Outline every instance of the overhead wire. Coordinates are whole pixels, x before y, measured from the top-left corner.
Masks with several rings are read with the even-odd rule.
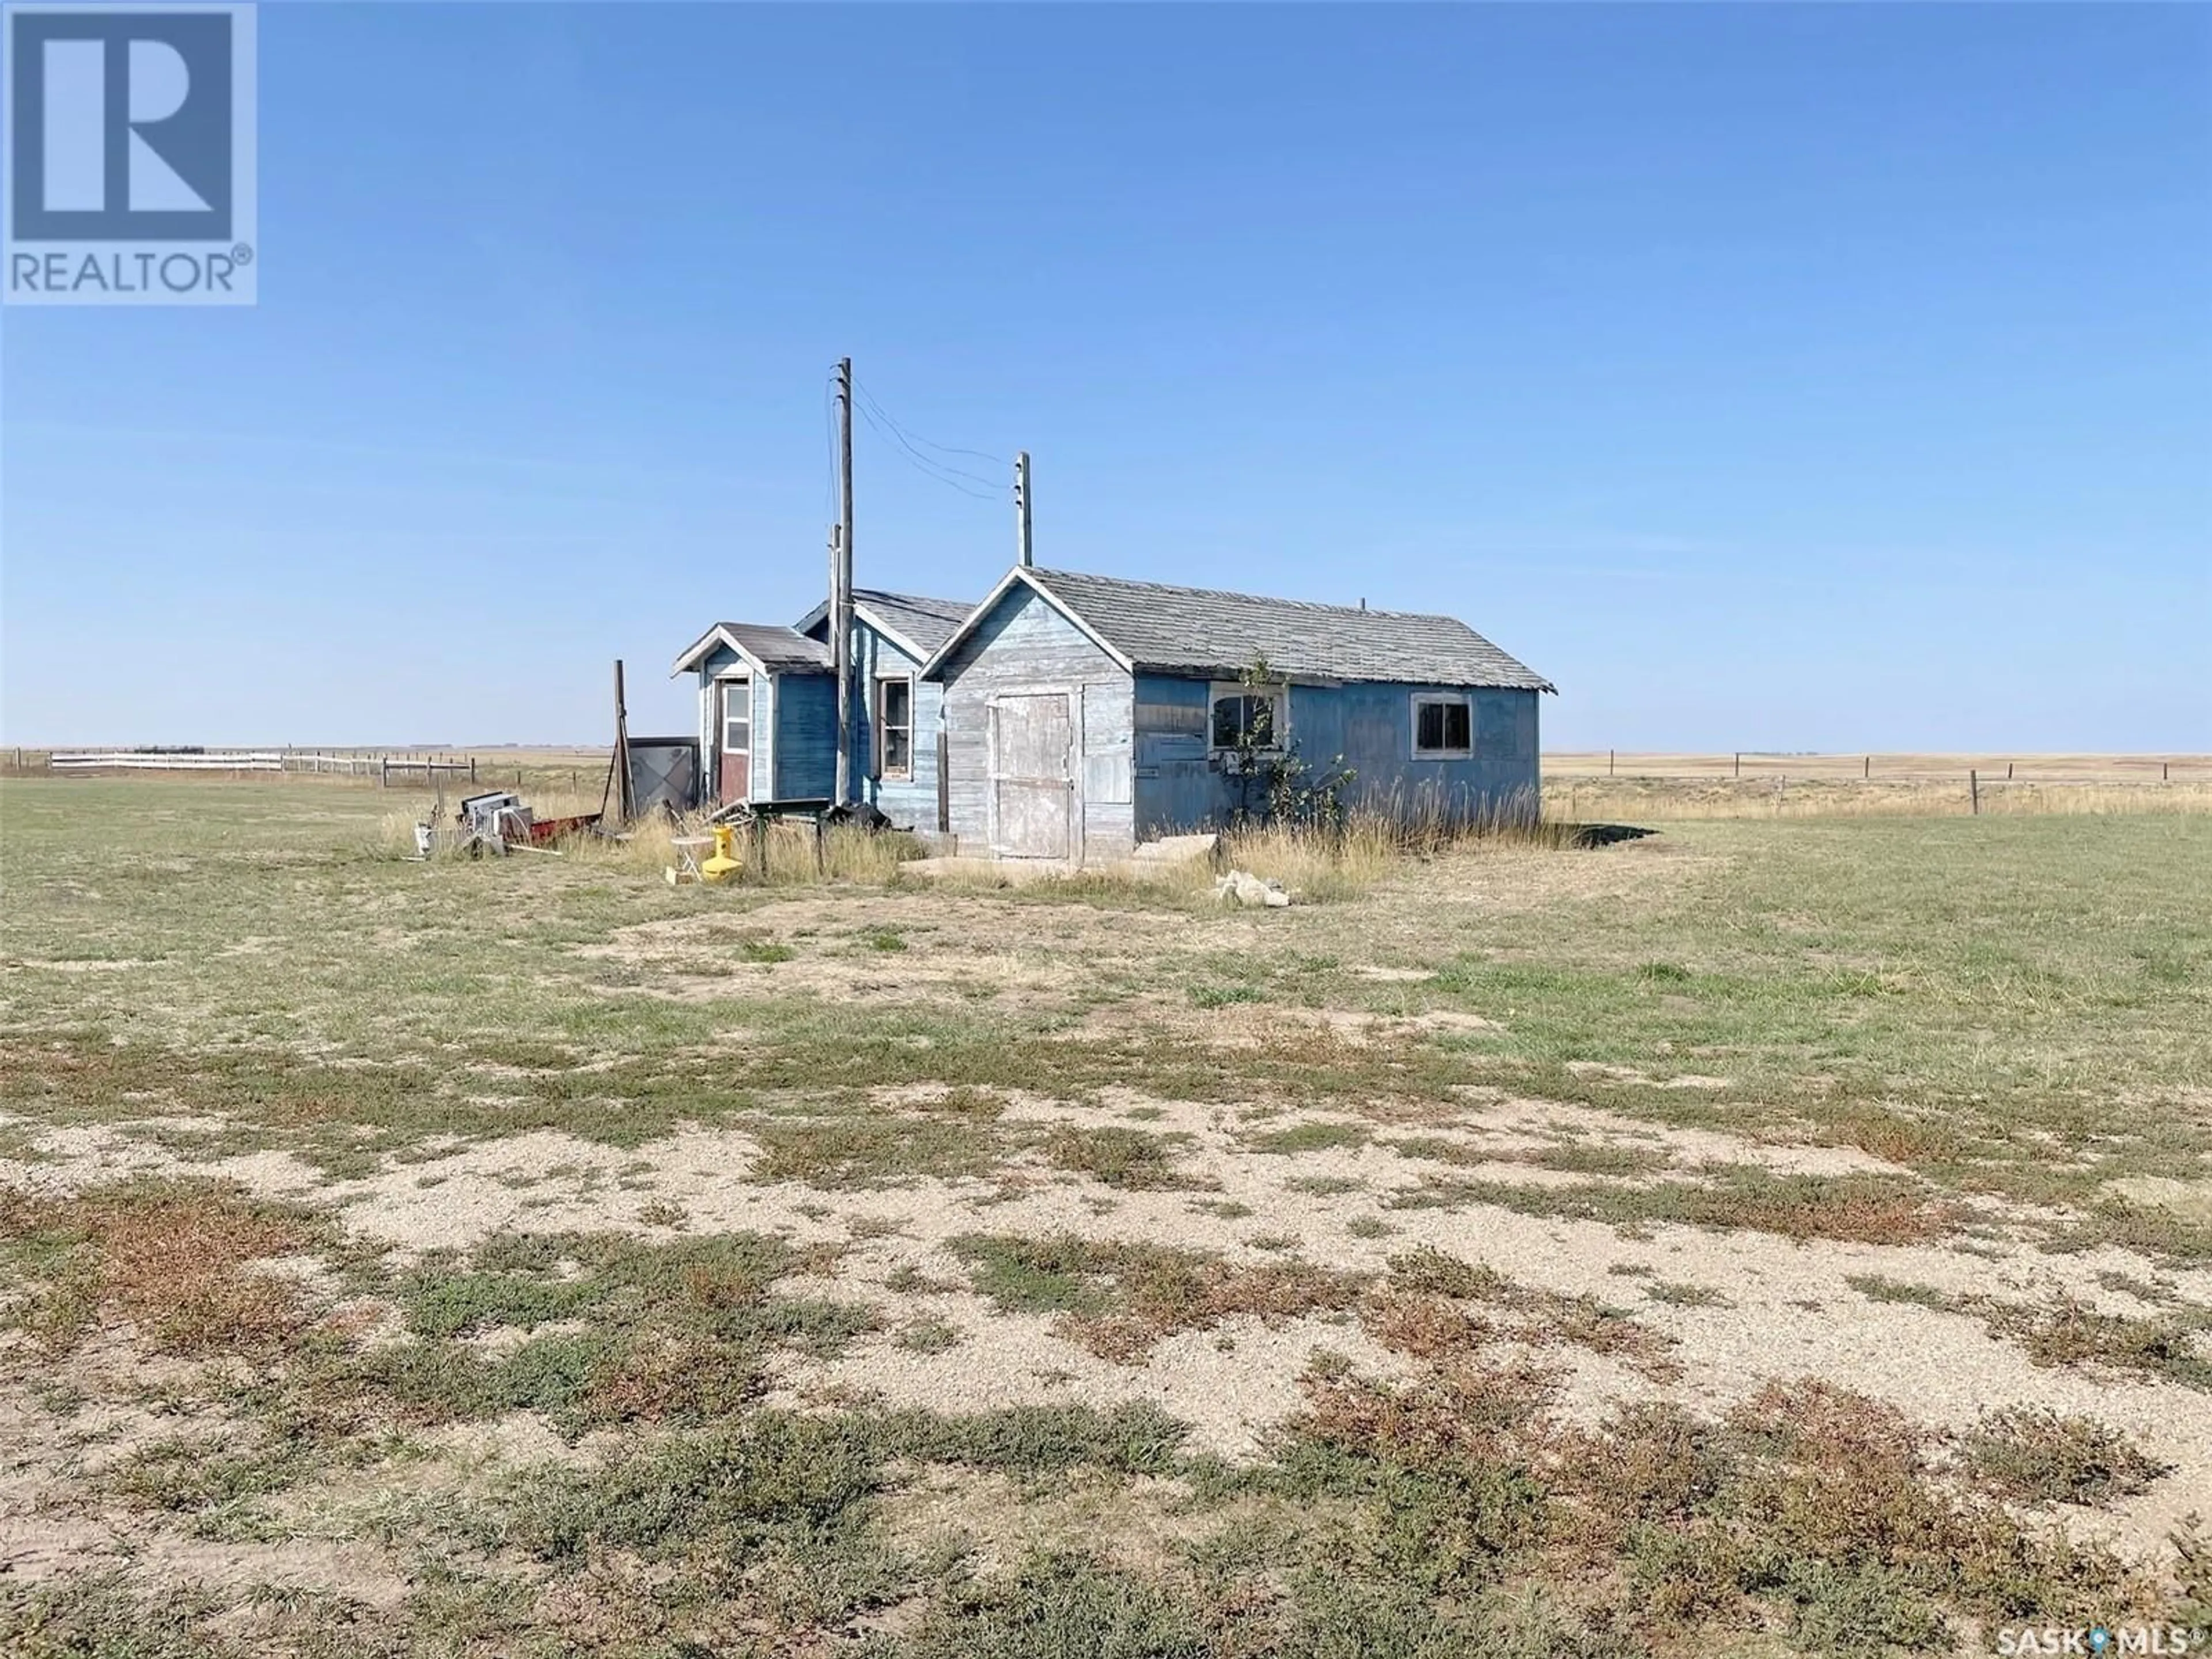
[[[855,406],[872,428],[897,447],[905,459],[923,475],[974,499],[994,500],[1001,491],[994,480],[924,453],[920,446],[926,445],[945,453],[971,455],[985,460],[994,459],[981,452],[939,444],[907,431],[872,393],[855,382]]]

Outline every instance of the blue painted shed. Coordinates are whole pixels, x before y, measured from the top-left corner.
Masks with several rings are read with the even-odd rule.
[[[1468,818],[1536,811],[1540,781],[1537,698],[1555,687],[1455,618],[1306,603],[1018,566],[936,647],[921,673],[939,685],[947,779],[945,823],[962,853],[1094,864],[1127,855],[1137,842],[1227,823],[1247,796],[1239,767],[1251,732],[1318,771],[1348,769],[1347,802],[1398,817]],[[1269,670],[1266,684],[1245,684],[1243,677],[1261,659]]]
[[[695,673],[698,682],[702,795],[711,804],[829,796],[833,791],[836,727],[835,678],[827,647],[790,628],[726,622],[716,623],[678,657],[673,673]]]
[[[973,610],[973,602],[945,600],[857,587],[853,592],[853,672],[855,690],[851,773],[855,795],[902,827],[935,830],[940,818],[941,685],[921,678],[921,666]],[[797,623],[799,633],[826,643],[831,626],[826,601]],[[833,757],[836,718],[833,682],[830,720]]]
[[[837,700],[826,601],[792,626],[719,622],[678,656],[673,672],[695,674],[698,682],[702,793],[711,804],[830,798],[836,788]],[[969,604],[857,588],[853,592],[853,794],[902,826],[934,830],[940,822],[940,686],[920,678],[920,668],[972,608]]]

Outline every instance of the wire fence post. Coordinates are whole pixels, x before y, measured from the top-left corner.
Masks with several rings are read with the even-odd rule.
[[[1973,815],[1978,815],[1978,770],[1970,769],[1970,804],[1971,811]]]

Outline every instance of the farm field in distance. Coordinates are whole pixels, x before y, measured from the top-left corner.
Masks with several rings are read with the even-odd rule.
[[[1993,1651],[2006,1630],[2212,1620],[2212,812],[1939,811],[1662,818],[1660,835],[1590,851],[1486,842],[1395,865],[1364,890],[1278,911],[1218,910],[1193,890],[1092,881],[1006,890],[886,883],[676,890],[617,851],[410,864],[384,821],[414,796],[332,781],[9,780],[0,789],[0,1650],[41,1654],[1140,1656],[1764,1656]]]

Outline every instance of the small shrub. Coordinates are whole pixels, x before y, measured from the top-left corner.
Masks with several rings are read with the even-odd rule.
[[[948,1351],[961,1341],[961,1335],[957,1329],[946,1322],[936,1317],[915,1320],[901,1329],[893,1340],[900,1348],[923,1354],[935,1354]]]
[[[2010,1498],[2027,1503],[2094,1504],[2139,1492],[2167,1471],[2118,1431],[2087,1417],[2062,1414],[2046,1408],[2018,1407],[1990,1413],[1976,1425],[1965,1439],[1966,1465],[1976,1476]]]
[[[1176,1173],[1165,1137],[1138,1130],[1111,1126],[1094,1127],[1062,1127],[1054,1130],[1046,1143],[1047,1158],[1060,1170],[1089,1175],[1108,1185],[1126,1189],[1153,1189],[1178,1187],[1187,1183]]]
[[[1645,1295],[1651,1300],[1670,1305],[1687,1307],[1725,1307],[1733,1305],[1727,1295],[1715,1287],[1686,1283],[1661,1280],[1646,1286]]]
[[[1364,1123],[1307,1120],[1285,1128],[1251,1137],[1246,1142],[1255,1151],[1268,1154],[1291,1155],[1363,1146],[1371,1138],[1371,1131]]]
[[[1237,1316],[1292,1316],[1350,1305],[1360,1291],[1360,1279],[1291,1261],[1239,1267],[1215,1256],[1127,1241],[1093,1241],[1060,1235],[1039,1238],[973,1236],[953,1241],[951,1248],[973,1266],[976,1290],[1007,1310],[1061,1313],[1066,1333],[1103,1358],[1133,1363],[1171,1332],[1207,1328]]]
[[[1953,1303],[1944,1292],[1929,1286],[1895,1280],[1879,1274],[1847,1275],[1845,1282],[1864,1297],[1879,1303],[1911,1304],[1939,1310],[1949,1310]]]
[[[2212,1389],[2212,1364],[2197,1348],[2198,1336],[2208,1320],[2201,1314],[2139,1317],[2101,1312],[2063,1293],[2039,1306],[2009,1303],[1983,1297],[1969,1298],[1958,1305],[1979,1314],[1994,1334],[2019,1341],[2034,1362],[2046,1366],[2095,1363],[2164,1378],[2200,1389]]]
[[[1200,1008],[1210,1009],[1240,1004],[1254,1003],[1262,1000],[1263,993],[1260,988],[1246,984],[1193,986],[1189,993],[1192,1002]]]

